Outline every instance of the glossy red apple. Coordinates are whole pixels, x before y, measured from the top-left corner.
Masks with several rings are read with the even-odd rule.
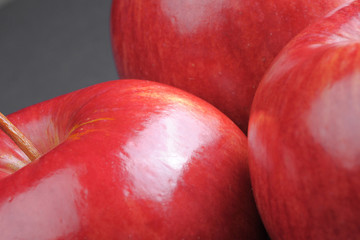
[[[243,130],[247,130],[250,107],[256,89],[261,78],[273,59],[287,42],[310,23],[341,5],[354,0],[250,0],[188,0],[181,1],[171,0],[113,0],[111,22],[112,43],[115,60],[120,77],[125,78],[135,78],[159,81],[181,88],[198,96],[208,101],[227,115]]]
[[[360,239],[360,76],[360,1],[356,2],[342,9],[311,26],[294,39],[280,54],[261,82],[255,97],[250,117],[249,130],[250,173],[258,208],[271,239],[315,239],[319,240],[332,239]]]
[[[265,232],[253,200],[247,162],[247,141],[243,133],[228,118],[206,102],[180,90],[153,82],[129,80],[107,82],[77,91],[24,109],[8,117],[32,142],[41,154],[40,158],[29,164],[29,160],[4,133],[0,132],[0,162],[1,166],[0,195],[0,229],[1,239],[192,239],[264,239]]]

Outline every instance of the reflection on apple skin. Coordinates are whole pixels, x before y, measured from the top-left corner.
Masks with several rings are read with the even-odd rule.
[[[266,228],[271,238],[280,239],[360,239],[360,211],[359,203],[360,199],[360,144],[360,43],[360,3],[356,1],[315,24],[296,37],[279,55],[261,83],[255,97],[249,124],[249,161],[252,184],[254,188],[255,199]]]
[[[19,236],[23,239],[55,239],[59,237],[70,239],[181,239],[185,238],[220,239],[264,239],[266,235],[258,214],[252,195],[248,170],[246,137],[234,123],[209,104],[185,92],[156,83],[147,81],[123,80],[104,83],[87,88],[29,107],[9,116],[37,146],[44,144],[44,139],[31,133],[43,133],[42,127],[52,125],[49,136],[45,136],[49,143],[42,157],[0,181],[0,229],[7,228],[6,236]],[[52,139],[58,139],[60,144],[53,149]],[[22,224],[27,224],[25,231],[18,231]],[[33,118],[38,119],[39,125],[34,124]],[[47,228],[43,232],[38,226]],[[27,127],[29,122],[33,128]]]
[[[319,93],[318,98],[313,101],[309,110],[306,122],[310,132],[315,142],[321,146],[329,155],[336,165],[340,168],[345,168],[349,170],[360,168],[360,149],[359,145],[360,135],[359,127],[360,115],[360,94],[358,94],[360,83],[360,71],[358,71],[346,76],[324,89]],[[346,123],[344,125],[344,119],[346,119]]]
[[[183,172],[189,168],[188,164],[191,164],[191,159],[199,157],[205,154],[204,150],[214,142],[218,141],[216,133],[209,126],[220,127],[215,123],[217,119],[213,119],[213,123],[209,124],[212,119],[197,119],[198,115],[189,113],[186,108],[177,108],[176,111],[172,110],[153,116],[147,120],[143,130],[136,133],[134,137],[128,140],[126,144],[123,148],[124,153],[120,153],[119,157],[125,162],[125,166],[130,184],[127,188],[126,192],[131,192],[137,198],[149,199],[153,201],[165,202],[171,199],[173,193],[177,186],[178,182],[183,181],[182,176]],[[186,141],[179,141],[179,139],[186,139]],[[167,139],[167,141],[162,141],[162,139]]]
[[[28,239],[57,239],[64,236],[68,236],[79,231],[80,225],[80,221],[79,206],[83,206],[82,203],[77,201],[81,199],[78,195],[80,195],[82,188],[77,178],[76,171],[70,168],[68,169],[61,169],[33,183],[27,187],[25,191],[17,193],[7,199],[2,198],[0,204],[0,230],[2,239],[24,239],[24,235]]]
[[[161,10],[164,14],[167,19],[171,19],[172,23],[177,29],[181,35],[189,35],[204,31],[216,25],[220,27],[226,20],[223,14],[220,14],[224,11],[229,10],[230,6],[230,2],[226,0],[189,1],[190,0],[180,1],[162,0],[160,2]]]

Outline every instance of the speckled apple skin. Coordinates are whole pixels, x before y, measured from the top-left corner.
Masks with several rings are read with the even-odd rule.
[[[240,127],[245,133],[247,132],[250,107],[259,82],[274,58],[286,44],[297,34],[312,22],[332,11],[336,8],[354,0],[212,0],[113,0],[111,20],[111,34],[114,57],[120,78],[136,78],[156,81],[172,85],[192,93],[206,100],[222,111]]]
[[[260,84],[254,100],[250,118],[249,131],[249,141],[250,171],[256,202],[265,225],[272,239],[315,239],[319,240],[332,239],[360,239],[360,76],[360,3],[357,1],[311,26],[294,39],[280,54]]]

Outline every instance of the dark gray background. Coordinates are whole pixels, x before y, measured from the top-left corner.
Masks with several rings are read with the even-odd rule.
[[[110,25],[110,18],[111,0],[0,0],[0,111],[5,114],[9,114],[27,106],[88,86],[101,82],[117,79],[117,75],[112,55],[109,29]]]

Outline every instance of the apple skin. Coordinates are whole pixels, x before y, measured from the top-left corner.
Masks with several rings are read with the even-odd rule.
[[[227,239],[264,239],[266,235],[252,195],[247,159],[247,139],[238,127],[222,113],[206,102],[181,90],[150,81],[122,80],[99,84],[31,106],[7,117],[32,141],[42,154],[41,158],[27,165],[28,160],[7,136],[0,132],[0,160],[3,176],[0,182],[0,231],[3,239]],[[13,170],[22,167],[18,172]]]
[[[360,1],[356,2],[321,20],[308,28],[290,42],[278,56],[260,84],[255,96],[250,117],[248,138],[250,174],[256,202],[262,219],[271,239],[360,239],[360,123]]]
[[[275,0],[187,0],[183,1],[163,0],[113,0],[111,19],[111,35],[114,57],[120,78],[133,78],[144,79],[162,82],[183,89],[204,99],[219,109],[231,119],[246,133],[247,131],[250,108],[258,83],[274,58],[285,45],[292,38],[312,22],[338,7],[354,0]]]

